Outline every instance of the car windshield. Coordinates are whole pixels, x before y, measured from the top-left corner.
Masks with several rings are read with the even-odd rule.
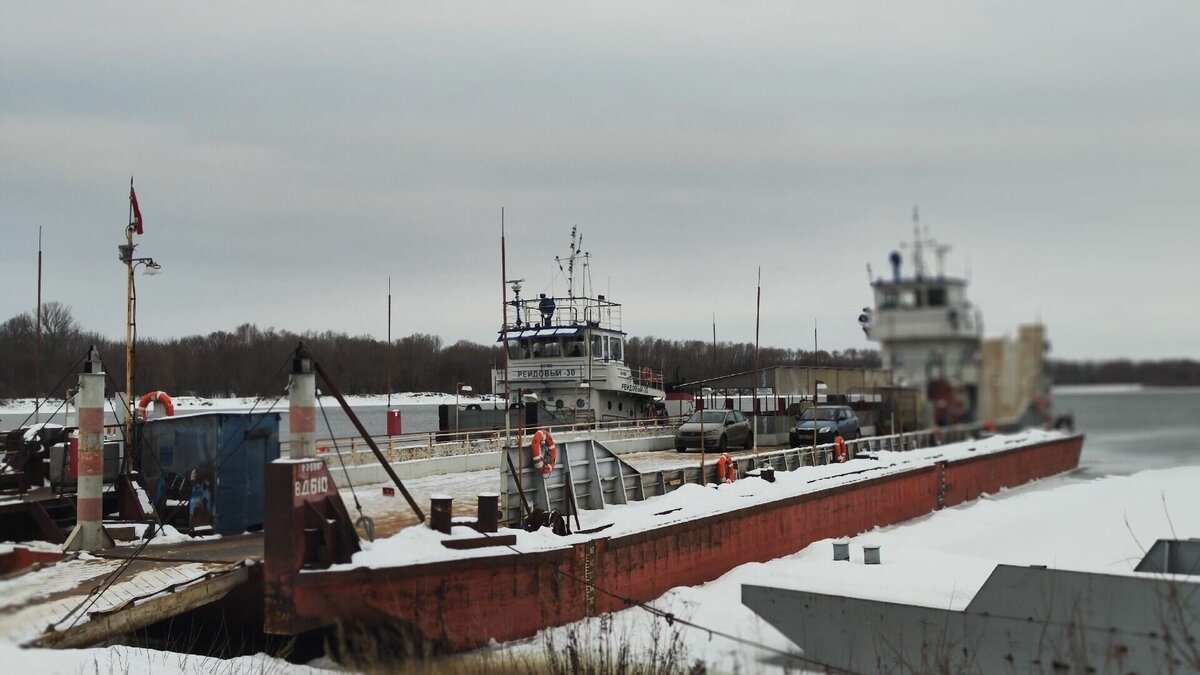
[[[693,413],[686,423],[699,423],[702,421],[706,424],[719,424],[724,422],[725,416],[725,411],[705,411]]]
[[[814,411],[818,415],[817,419],[821,420],[832,421],[836,419],[837,409],[829,408],[818,408],[816,409],[810,408],[804,412],[800,419],[803,420],[814,420]]]

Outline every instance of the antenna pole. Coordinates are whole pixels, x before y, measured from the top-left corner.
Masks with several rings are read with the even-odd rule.
[[[758,431],[760,412],[760,408],[758,404],[758,391],[760,374],[759,349],[761,305],[761,267],[759,265],[756,301],[755,351],[754,356],[754,386],[752,390],[752,410],[754,422],[753,448],[757,459],[758,450]]]
[[[712,318],[713,351],[712,355],[714,370],[718,367],[717,350],[716,325],[715,317],[715,311]]]
[[[502,325],[501,336],[505,407],[504,411],[505,429],[505,447],[511,442],[510,411],[510,395],[509,380],[507,326],[507,286],[506,263],[505,234],[505,210],[502,205],[501,210],[501,262],[502,284]]]
[[[392,374],[392,352],[393,348],[392,333],[392,303],[391,276],[388,276],[387,314],[387,375],[386,379],[387,397],[386,409],[390,412],[391,408],[392,382],[391,378]]]
[[[813,422],[813,457],[815,462],[818,437],[819,416],[817,407],[818,405],[818,386],[820,382],[816,377],[816,368],[818,361],[818,350],[817,321],[814,316],[814,348],[813,357],[814,361],[813,374],[813,391],[814,393],[812,402]]]
[[[34,385],[35,403],[34,420],[35,424],[40,423],[40,359],[42,324],[42,272],[43,268],[42,251],[42,226],[39,226],[37,265],[37,293],[36,316],[36,329],[34,351]]]

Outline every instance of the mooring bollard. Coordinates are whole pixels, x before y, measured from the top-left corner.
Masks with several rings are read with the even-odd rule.
[[[775,471],[774,467],[770,466],[764,466],[760,468],[760,477],[764,480],[771,483],[775,482]]]
[[[864,557],[864,563],[870,565],[876,565],[880,564],[880,545],[866,545],[863,547]]]
[[[833,559],[836,561],[850,561],[849,546],[849,542],[844,540],[833,542]]]
[[[498,530],[499,513],[498,508],[498,493],[482,493],[478,495],[477,530],[484,533],[496,533]]]
[[[436,531],[446,534],[450,534],[452,525],[452,497],[445,495],[431,495],[431,504],[430,527]]]

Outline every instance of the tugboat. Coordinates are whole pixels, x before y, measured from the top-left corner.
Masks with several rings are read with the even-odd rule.
[[[540,295],[535,298],[521,298],[523,279],[508,282],[514,298],[505,302],[505,320],[498,338],[508,351],[506,365],[492,369],[493,392],[508,399],[511,406],[536,401],[539,414],[559,423],[597,423],[659,418],[664,414],[659,402],[665,397],[661,368],[629,365],[625,360],[621,305],[607,299],[604,294],[591,295],[588,280],[590,254],[581,250],[582,235],[573,227],[569,256],[554,258],[567,280],[567,296]],[[580,293],[576,293],[577,265],[580,279]]]
[[[857,319],[869,339],[879,342],[883,366],[893,371],[896,386],[913,388],[922,392],[927,406],[922,416],[922,427],[938,427],[1004,419],[1018,420],[1021,425],[1048,423],[1050,416],[1050,382],[1044,358],[1048,348],[1042,324],[1019,325],[1017,340],[983,338],[983,316],[967,297],[968,279],[945,275],[944,258],[950,247],[937,242],[921,231],[914,209],[914,242],[900,245],[911,252],[912,275],[902,273],[903,257],[899,250],[890,253],[891,279],[873,278],[874,307],[865,307]],[[937,257],[936,273],[926,267],[925,255],[931,252]]]
[[[922,390],[930,408],[928,423],[938,427],[975,421],[977,416],[980,352],[983,329],[981,315],[967,297],[967,279],[946,276],[943,269],[944,257],[949,248],[921,235],[919,226],[914,225],[914,243],[909,246],[913,267],[912,277],[902,275],[903,256],[894,250],[888,258],[893,272],[890,281],[880,277],[872,281],[875,307],[864,309],[858,320],[868,338],[879,342],[883,366],[894,371],[898,385]],[[924,253],[931,248],[938,257],[937,274],[930,274],[925,265]]]

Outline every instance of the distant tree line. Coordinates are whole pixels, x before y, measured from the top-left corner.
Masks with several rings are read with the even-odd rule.
[[[1053,380],[1056,384],[1071,385],[1136,383],[1148,386],[1200,386],[1200,361],[1185,359],[1177,359],[1153,361],[1135,361],[1122,359],[1107,361],[1050,361],[1050,368]]]
[[[386,341],[329,331],[300,333],[244,324],[233,330],[164,340],[139,339],[136,348],[137,378],[134,386],[139,394],[159,388],[172,394],[211,397],[272,395],[282,393],[291,355],[301,340],[345,394],[377,394],[387,392],[388,352]],[[479,393],[490,391],[491,367],[502,362],[500,346],[461,341],[446,346],[438,336],[417,333],[394,341],[391,357],[392,391],[454,391],[458,383],[469,384]],[[40,355],[42,396],[59,397],[77,381],[80,363],[89,346],[95,344],[116,387],[124,387],[125,343],[83,330],[63,303],[50,302],[43,304]],[[694,381],[754,369],[754,344],[661,339],[652,336],[627,338],[624,359],[635,367],[647,366],[661,370],[667,384]],[[1055,381],[1064,384],[1115,383],[1139,382],[1151,385],[1200,385],[1200,362],[1179,360],[1155,362],[1052,362]],[[33,312],[27,312],[0,323],[0,399],[35,396],[34,353],[36,324]],[[758,353],[761,366],[794,365],[877,367],[881,364],[876,350],[812,351],[763,346]]]
[[[374,394],[387,392],[388,352],[386,341],[334,332],[298,333],[244,324],[233,330],[164,340],[140,338],[136,344],[136,392],[160,389],[172,394],[211,397],[271,395],[282,392],[291,355],[300,341],[323,366],[343,393]],[[502,363],[501,347],[462,341],[447,346],[434,335],[414,334],[394,341],[391,357],[392,391],[454,391],[458,384],[470,384],[478,393],[490,391],[491,367]],[[65,305],[51,302],[43,304],[41,349],[41,395],[59,397],[76,382],[81,360],[91,345],[96,345],[115,387],[124,387],[125,343],[83,330]],[[754,369],[754,346],[747,343],[684,341],[645,337],[626,340],[625,360],[632,365],[661,369],[667,383],[690,381]],[[28,311],[0,324],[0,399],[35,396],[34,349],[36,326],[34,314]],[[843,352],[817,352],[768,347],[760,349],[760,363],[765,366],[814,364],[868,367],[879,366],[878,354],[872,350],[847,350]]]

